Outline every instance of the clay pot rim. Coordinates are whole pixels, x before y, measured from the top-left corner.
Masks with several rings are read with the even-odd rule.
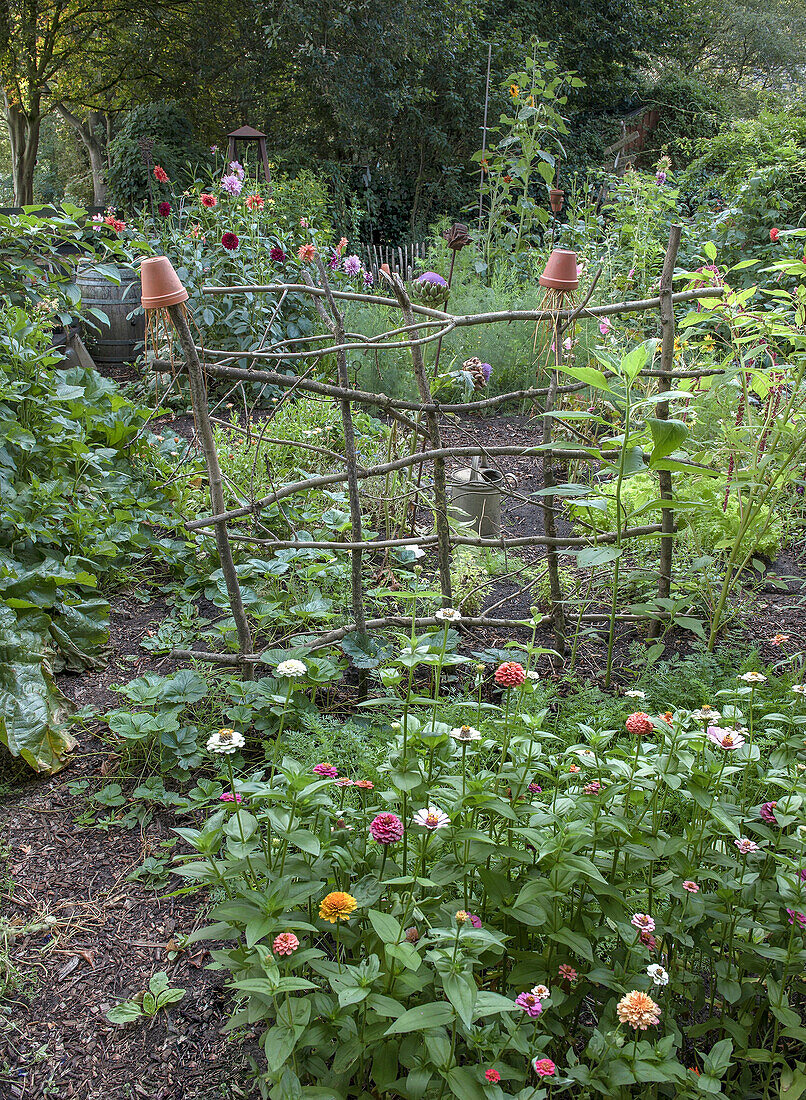
[[[575,251],[568,249],[554,249],[550,255],[543,273],[539,277],[539,284],[550,289],[569,291],[578,289],[579,281],[576,271],[577,265],[577,256]],[[556,266],[562,272],[564,265],[568,263],[568,257],[573,257],[574,279],[560,277],[551,273]]]
[[[141,290],[163,290],[163,293],[141,293],[141,304],[144,309],[154,309],[177,305],[188,300],[189,294],[182,284],[169,258],[165,256],[144,257],[140,265]],[[153,288],[143,285],[148,281],[153,281]],[[165,290],[167,284],[171,289]]]

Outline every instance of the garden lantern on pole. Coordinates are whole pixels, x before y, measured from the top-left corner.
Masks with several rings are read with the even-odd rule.
[[[270,169],[267,152],[266,135],[247,124],[228,134],[228,161],[238,160],[237,151],[238,143],[248,144],[253,143],[257,144],[260,158],[263,168],[269,192],[271,191]]]

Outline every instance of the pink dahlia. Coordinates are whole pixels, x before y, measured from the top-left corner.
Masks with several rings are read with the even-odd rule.
[[[524,683],[526,676],[523,666],[515,662],[505,662],[498,667],[494,675],[495,682],[501,687],[510,688],[519,686]]]
[[[394,813],[381,813],[374,818],[370,825],[370,832],[374,840],[380,844],[387,845],[399,842],[404,834],[404,825],[400,818]]]

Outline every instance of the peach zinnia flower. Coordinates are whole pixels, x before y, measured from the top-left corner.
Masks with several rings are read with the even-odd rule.
[[[307,243],[300,246],[297,253],[298,257],[302,262],[307,263],[313,262],[316,253],[316,249],[314,245],[310,243]]]
[[[276,937],[273,942],[272,948],[275,954],[283,956],[290,955],[299,948],[299,941],[296,935],[291,932],[283,932]]]
[[[636,1029],[645,1030],[651,1025],[659,1024],[661,1010],[655,1001],[645,993],[637,990],[633,990],[624,996],[617,1005],[617,1012],[619,1021]]]
[[[320,918],[334,924],[339,920],[349,921],[351,913],[357,908],[357,901],[350,893],[338,891],[329,893],[320,903],[319,914]]]

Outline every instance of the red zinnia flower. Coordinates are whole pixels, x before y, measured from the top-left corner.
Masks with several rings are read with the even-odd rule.
[[[524,669],[519,663],[513,662],[505,662],[498,667],[494,675],[495,681],[499,686],[509,688],[519,686],[523,684],[526,678]]]
[[[639,737],[653,732],[653,726],[651,718],[646,713],[640,712],[632,713],[626,720],[625,725],[627,731]]]
[[[213,209],[216,206],[218,201],[216,196],[208,193],[202,193],[200,197],[201,204],[205,207]]]
[[[223,234],[221,241],[222,246],[229,251],[234,251],[238,249],[239,245],[239,239],[235,233],[228,231]]]
[[[170,214],[171,210],[171,205],[167,201],[163,201],[158,204],[158,212],[162,217],[166,217]]]
[[[486,1080],[492,1083],[497,1083],[502,1079],[500,1074],[497,1070],[490,1068],[485,1073]]]
[[[160,165],[156,165],[153,170],[153,175],[158,182],[165,183],[170,183],[169,178],[165,170]]]
[[[775,243],[779,237],[779,230],[776,226],[770,229],[770,240]]]

